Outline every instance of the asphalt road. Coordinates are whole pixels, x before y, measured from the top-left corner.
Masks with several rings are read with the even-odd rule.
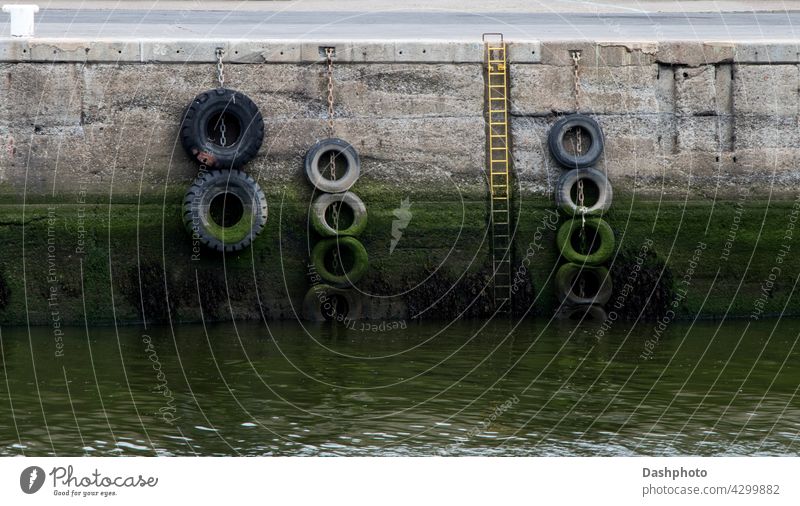
[[[326,39],[343,40],[378,39],[416,40],[421,39],[450,40],[477,40],[483,32],[504,32],[508,39],[558,40],[562,39],[639,40],[727,40],[740,41],[777,40],[797,40],[800,36],[800,12],[718,13],[598,14],[508,13],[409,12],[343,12],[199,11],[89,10],[43,9],[36,17],[36,35],[41,37],[188,38]],[[3,13],[0,17],[0,36],[9,36],[9,16]]]

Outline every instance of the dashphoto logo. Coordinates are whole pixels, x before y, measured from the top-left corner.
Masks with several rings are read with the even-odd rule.
[[[394,250],[401,238],[403,232],[411,221],[412,215],[410,209],[411,205],[409,197],[407,197],[401,200],[400,207],[393,210],[393,215],[397,218],[393,221],[391,234],[392,236],[389,253],[392,254]]]
[[[33,494],[39,491],[44,483],[45,478],[45,474],[43,469],[37,466],[30,466],[22,471],[20,478],[20,486],[23,492],[27,494]]]

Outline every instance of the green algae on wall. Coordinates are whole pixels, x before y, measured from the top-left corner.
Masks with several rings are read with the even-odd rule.
[[[309,285],[308,275],[309,229],[306,212],[312,199],[310,189],[281,193],[279,189],[268,195],[270,214],[266,228],[250,249],[230,256],[205,250],[193,261],[192,240],[181,222],[180,192],[168,192],[164,205],[153,199],[139,205],[121,197],[120,203],[79,204],[64,198],[55,203],[0,206],[0,228],[5,246],[0,253],[3,280],[0,301],[0,321],[5,324],[64,324],[220,320],[229,319],[293,319],[301,316],[301,302]],[[665,307],[677,301],[676,317],[762,317],[780,314],[800,314],[800,304],[790,296],[800,267],[798,255],[776,255],[797,248],[790,226],[799,206],[792,200],[661,201],[622,195],[606,217],[617,235],[618,249],[611,272],[625,273],[644,241],[653,242],[647,261],[647,274],[638,278],[635,295],[627,299],[626,317],[635,318],[646,301],[650,307],[643,318],[659,317]],[[370,256],[370,271],[357,287],[365,302],[365,317],[379,319],[452,318],[491,315],[491,300],[486,289],[491,280],[486,198],[483,194],[400,189],[360,182],[353,190],[366,202],[370,223],[361,238]],[[555,245],[555,225],[566,217],[554,217],[550,198],[526,195],[519,199],[513,270],[516,276],[514,313],[549,317],[557,303],[551,287],[559,260]],[[397,210],[406,198],[410,218],[398,237],[392,232]],[[698,258],[697,244],[706,244]],[[616,283],[614,301],[622,287]]]

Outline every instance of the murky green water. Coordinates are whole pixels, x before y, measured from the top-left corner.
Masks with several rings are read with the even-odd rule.
[[[0,455],[158,455],[549,455],[800,454],[800,351],[797,347],[800,321],[783,322],[673,323],[659,339],[649,359],[642,359],[646,339],[653,338],[653,325],[616,324],[604,338],[595,339],[597,328],[540,321],[524,322],[512,332],[508,322],[410,325],[405,329],[356,330],[330,326],[230,324],[152,328],[145,331],[138,327],[66,329],[60,358],[51,328],[3,329],[0,386]]]

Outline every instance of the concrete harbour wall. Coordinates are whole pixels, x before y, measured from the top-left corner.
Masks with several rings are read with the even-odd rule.
[[[481,43],[190,41],[94,41],[33,39],[0,41],[0,197],[8,251],[2,254],[8,299],[2,320],[24,324],[25,311],[38,324],[53,320],[47,302],[54,285],[65,321],[136,321],[141,319],[294,318],[307,285],[305,260],[309,246],[304,219],[312,193],[301,171],[306,150],[325,133],[325,78],[319,47],[335,46],[336,134],[354,144],[363,159],[363,175],[354,189],[366,203],[372,221],[364,239],[371,257],[371,271],[363,286],[368,318],[451,317],[466,306],[473,315],[489,312],[489,303],[480,292],[487,282],[486,203],[483,47]],[[611,178],[618,201],[608,218],[620,237],[619,269],[642,241],[655,235],[659,258],[680,278],[696,247],[697,233],[709,234],[710,253],[680,314],[752,314],[752,301],[769,272],[769,265],[739,269],[750,254],[767,255],[783,244],[800,174],[800,50],[795,42],[758,43],[511,41],[509,47],[512,150],[519,208],[516,262],[529,261],[517,310],[548,315],[554,304],[549,286],[557,259],[551,231],[545,230],[546,249],[533,248],[539,224],[551,205],[553,185],[561,171],[547,152],[546,133],[558,115],[574,111],[571,50],[581,50],[581,111],[595,116],[606,134],[606,151],[600,165]],[[270,225],[251,250],[234,259],[208,255],[199,264],[187,260],[192,245],[180,226],[180,200],[198,168],[183,152],[176,136],[183,109],[196,94],[215,86],[214,49],[224,47],[226,85],[249,95],[260,107],[268,130],[260,154],[246,168],[269,193]],[[388,251],[393,211],[407,197],[415,214],[397,254]],[[765,313],[800,312],[789,291],[771,290]],[[791,260],[779,285],[800,273],[800,267]],[[211,289],[198,299],[198,271]],[[721,258],[735,225],[733,253]],[[705,289],[715,292],[711,305],[701,304]],[[156,298],[149,307],[141,298],[142,290]],[[96,298],[85,311],[81,308],[84,297]],[[50,245],[56,257],[48,264]],[[29,257],[19,258],[23,244]]]

